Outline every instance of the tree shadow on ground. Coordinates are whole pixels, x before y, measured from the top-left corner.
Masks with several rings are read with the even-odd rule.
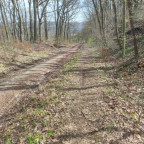
[[[103,128],[105,127],[103,127],[97,130],[95,130],[85,133],[80,133],[78,132],[70,133],[63,135],[58,136],[58,142],[54,144],[61,144],[64,142],[62,141],[69,140],[79,138],[83,139],[87,138],[91,140],[94,138],[92,137],[93,135],[95,140],[97,137],[97,133],[102,132],[108,132],[110,128],[110,127]],[[129,129],[126,128],[120,129],[117,127],[113,127],[112,132],[120,132],[122,133],[123,131],[123,135],[118,137],[116,140],[111,140],[110,144],[115,144],[122,140],[124,140],[131,136],[135,134],[138,134],[142,136],[144,133],[144,132],[140,131],[133,131]]]
[[[109,66],[111,67],[101,67],[93,68],[95,67],[90,68],[86,69],[88,68],[85,69],[75,68],[72,70],[64,71],[63,73],[65,74],[71,72],[86,72],[84,73],[94,71],[95,72],[99,70],[104,70],[102,71],[106,72],[115,68],[116,67]]]
[[[76,88],[78,87],[70,88],[65,88],[61,90],[63,91],[68,91],[81,90],[85,90],[94,88],[103,87],[114,86],[116,84],[105,84],[101,85],[95,85],[86,87]]]
[[[9,79],[1,83],[0,84],[0,92],[4,91],[15,90],[20,90],[33,89],[39,86],[38,85],[37,83],[39,79],[38,80],[38,76],[43,76],[45,77],[46,78],[56,73],[58,69],[62,66],[62,64],[58,64],[48,63],[50,64],[45,64],[38,68],[42,69],[40,70],[35,70],[31,69],[27,71],[29,71],[29,73],[25,73],[21,74],[20,78],[17,78],[17,75],[13,76],[12,80],[10,79],[9,81]],[[43,67],[44,68],[50,68],[51,71],[47,73],[46,73],[43,75],[44,74],[42,73],[46,71],[43,71]]]

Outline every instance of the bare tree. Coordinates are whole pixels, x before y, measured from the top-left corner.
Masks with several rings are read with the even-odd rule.
[[[42,34],[41,33],[42,19],[43,19],[45,14],[44,14],[46,11],[47,6],[49,2],[49,0],[43,0],[45,1],[40,1],[40,3],[38,3],[38,12],[39,26],[39,40],[41,41]],[[40,14],[40,12],[41,12],[41,13]]]
[[[34,42],[38,41],[37,40],[37,10],[38,0],[33,0],[33,4],[34,16]]]
[[[32,0],[27,1],[29,2],[29,18],[30,26],[29,24],[30,34],[30,40],[32,43],[33,39],[33,25],[32,20],[33,22],[31,9],[32,4]]]
[[[9,40],[9,36],[8,27],[6,22],[6,18],[5,20],[6,16],[5,13],[2,11],[4,11],[3,8],[4,8],[2,2],[0,0],[0,9],[3,22],[6,34],[7,40]]]
[[[129,17],[130,21],[131,29],[133,37],[134,49],[136,59],[138,56],[138,49],[136,37],[134,27],[133,15],[132,6],[132,0],[127,0],[128,9],[129,13]],[[139,1],[136,1],[136,6],[139,4],[137,2]]]
[[[123,56],[125,56],[125,52],[126,42],[126,0],[123,0]]]
[[[119,37],[118,27],[117,16],[117,10],[115,0],[112,0],[113,8],[114,14],[115,28],[116,35],[117,39],[117,43],[118,43],[120,49],[122,49],[122,47]]]

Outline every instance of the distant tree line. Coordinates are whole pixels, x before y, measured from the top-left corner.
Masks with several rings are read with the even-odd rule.
[[[50,15],[50,14],[54,16],[53,17],[51,21],[55,21],[55,40],[57,44],[62,40],[68,40],[69,38],[70,26],[70,22],[74,17],[74,16],[77,12],[79,4],[79,0],[0,0],[0,31],[1,35],[0,39],[4,41],[17,40],[22,41],[20,42],[26,41],[35,42],[42,41],[42,39],[48,40],[48,19]]]

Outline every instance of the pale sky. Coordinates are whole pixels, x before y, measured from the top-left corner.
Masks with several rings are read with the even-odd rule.
[[[83,1],[85,0],[80,0],[81,5],[80,8],[81,6],[80,10],[76,16],[76,20],[77,22],[81,22],[85,21],[85,17],[83,7],[82,9]]]
[[[85,21],[85,17],[83,7],[82,9],[83,1],[85,0],[79,0],[80,2],[80,6],[81,8],[80,9],[75,16],[75,17],[74,21],[81,22]],[[54,17],[53,13],[49,15],[48,19],[52,19],[50,20],[54,21]],[[25,0],[26,4],[27,8],[28,6],[28,0]],[[50,10],[51,11],[54,11],[52,10],[51,9],[50,7]],[[28,8],[27,9],[28,11]]]
[[[80,10],[78,14],[76,15],[76,19],[74,19],[78,22],[82,22],[85,21],[85,18],[83,10]]]

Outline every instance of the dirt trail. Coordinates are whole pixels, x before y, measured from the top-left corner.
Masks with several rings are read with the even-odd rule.
[[[61,52],[60,54],[49,60],[35,66],[31,68],[25,70],[21,73],[17,75],[14,75],[13,78],[11,78],[7,80],[4,82],[0,83],[0,116],[2,115],[4,110],[8,109],[14,105],[21,97],[21,93],[26,90],[28,89],[37,87],[42,81],[44,78],[45,80],[45,76],[48,75],[64,64],[68,59],[76,53],[78,52],[81,47],[81,45],[77,45],[77,46],[70,48],[64,48]]]
[[[102,119],[104,113],[101,113],[101,112],[103,108],[98,106],[101,102],[98,97],[101,97],[103,88],[108,85],[107,80],[103,75],[103,71],[102,70],[98,70],[95,66],[94,61],[92,54],[92,49],[87,46],[84,51],[81,58],[78,62],[78,65],[71,72],[71,76],[73,80],[73,88],[71,85],[63,89],[69,93],[69,97],[67,97],[65,101],[66,101],[65,107],[66,111],[65,110],[63,117],[67,118],[68,124],[64,126],[61,130],[63,134],[59,136],[59,140],[60,139],[59,143],[68,144],[93,144],[97,143],[100,139],[97,135],[97,133],[98,129],[102,129],[104,119]],[[97,62],[97,67],[99,67],[99,65]],[[101,67],[101,62],[100,65]]]
[[[134,135],[129,128],[133,126],[126,127],[127,125],[131,125],[132,123],[124,118],[122,118],[121,111],[121,107],[125,107],[120,104],[120,100],[115,96],[112,95],[118,90],[112,88],[116,86],[116,85],[113,81],[107,74],[104,70],[110,66],[110,62],[106,63],[101,59],[97,57],[93,57],[92,49],[85,45],[85,50],[84,50],[81,58],[78,62],[77,66],[72,70],[70,72],[69,76],[72,81],[64,87],[63,91],[68,94],[64,101],[64,111],[62,114],[62,116],[65,120],[62,127],[59,128],[60,133],[57,137],[58,141],[57,144],[134,144],[138,143],[141,144],[144,142],[140,138],[139,134]],[[125,120],[125,126],[123,125]]]

